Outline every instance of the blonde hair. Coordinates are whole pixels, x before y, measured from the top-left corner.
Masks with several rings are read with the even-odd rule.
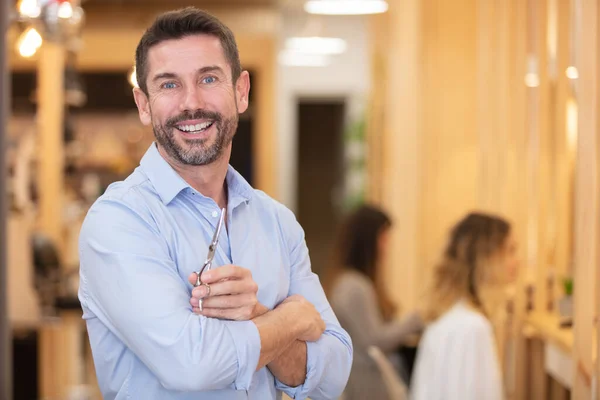
[[[435,268],[431,290],[428,294],[425,317],[431,321],[437,319],[458,301],[462,299],[468,299],[482,313],[486,313],[480,294],[480,288],[493,272],[492,265],[496,256],[501,254],[511,228],[508,222],[497,216],[479,213],[471,213],[464,218],[452,229],[449,241],[442,258]]]

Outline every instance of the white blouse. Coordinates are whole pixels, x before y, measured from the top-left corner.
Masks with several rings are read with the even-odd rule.
[[[411,385],[411,400],[502,400],[504,395],[492,325],[483,315],[461,301],[455,305],[427,328],[420,342]]]

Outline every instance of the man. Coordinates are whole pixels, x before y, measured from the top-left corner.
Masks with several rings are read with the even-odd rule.
[[[266,400],[280,398],[282,390],[295,399],[334,399],[340,395],[348,379],[353,351],[349,336],[340,326],[329,305],[316,275],[312,271],[302,229],[290,211],[250,185],[228,164],[239,115],[248,108],[249,74],[241,70],[237,46],[230,30],[214,17],[193,7],[161,15],[144,34],[136,51],[137,82],[134,95],[142,124],[152,125],[157,142],[148,149],[138,168],[124,181],[111,185],[89,210],[80,235],[81,280],[79,294],[89,333],[99,384],[105,399],[247,399]],[[213,269],[201,275],[204,285],[193,288],[197,272],[204,260],[222,208],[226,209],[225,225],[220,237]]]

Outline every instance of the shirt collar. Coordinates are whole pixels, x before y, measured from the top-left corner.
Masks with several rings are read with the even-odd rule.
[[[140,161],[140,165],[143,171],[147,176],[164,204],[168,204],[183,190],[191,187],[164,159],[157,149],[156,143],[153,142]],[[253,194],[253,189],[247,181],[229,164],[226,178],[230,203],[234,207],[242,202],[246,202],[250,200]]]
[[[230,165],[229,164],[226,178],[228,193],[228,202],[232,209],[236,207],[243,202],[249,202],[254,194],[254,190],[250,184],[246,180],[243,176]]]

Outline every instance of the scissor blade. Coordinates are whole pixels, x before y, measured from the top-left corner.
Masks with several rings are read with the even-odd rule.
[[[221,229],[224,222],[225,212],[225,208],[224,208],[220,210],[222,211],[221,212],[218,224],[213,237],[211,245],[216,247],[217,244],[220,236]]]
[[[224,207],[221,212],[220,218],[215,231],[211,242],[209,245],[206,260],[204,265],[206,266],[211,264],[213,259],[216,252],[217,247],[219,238],[223,223],[224,223],[225,210]]]

